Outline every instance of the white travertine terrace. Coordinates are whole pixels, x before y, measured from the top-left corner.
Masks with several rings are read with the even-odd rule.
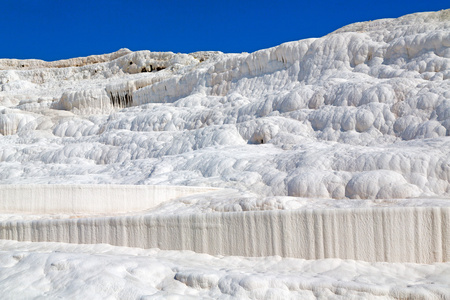
[[[0,190],[0,213],[48,215],[44,218],[24,220],[0,220],[0,239],[12,239],[22,241],[92,244],[104,243],[120,246],[174,250],[189,250],[217,255],[260,256],[279,256],[309,259],[338,258],[370,261],[429,263],[443,262],[450,260],[450,207],[398,207],[330,208],[236,212],[220,212],[173,214],[154,214],[151,209],[175,199],[188,203],[203,198],[233,195],[223,190],[203,187],[127,185],[4,185]],[[61,219],[58,215],[66,216]]]
[[[294,257],[308,259],[336,258],[369,261],[429,263],[450,261],[450,207],[431,208],[427,207],[390,208],[291,210],[255,212],[212,213],[159,216],[147,215],[73,219],[56,219],[28,221],[0,221],[0,239],[8,239],[37,242],[57,242],[87,244],[105,243],[120,246],[174,250],[189,250],[216,255],[255,256],[273,256]]]
[[[217,190],[213,188],[177,186],[155,186],[133,185],[6,185],[1,187],[0,192],[0,213],[67,214],[113,214],[147,210],[153,208],[162,203],[181,197],[200,193],[204,193]]]
[[[400,199],[420,197],[450,198],[450,91],[450,12],[446,10],[349,25],[321,38],[302,40],[251,53],[225,54],[218,52],[202,52],[187,54],[143,51],[131,52],[123,50],[117,53],[74,62],[52,63],[47,67],[43,62],[25,69],[15,68],[10,60],[0,61],[0,105],[0,184],[11,184],[152,184],[207,186],[238,189],[244,194],[255,193],[262,197],[273,196],[343,199]]]
[[[164,278],[154,289],[164,298],[166,289],[175,289],[179,295],[218,298],[330,298],[398,298],[449,299],[450,171],[450,9],[347,25],[323,37],[291,42],[252,53],[226,54],[219,52],[181,53],[120,50],[114,53],[54,62],[0,59],[0,195],[9,195],[7,201],[26,200],[27,188],[16,192],[10,185],[30,185],[71,185],[70,191],[52,193],[33,191],[31,201],[18,201],[5,209],[27,211],[26,215],[2,213],[0,217],[0,238],[36,242],[105,243],[130,247],[158,247],[162,249],[186,249],[220,255],[275,256],[261,259],[276,265],[281,256],[309,259],[324,276],[306,283],[300,279],[309,267],[290,277],[284,277],[284,269],[264,282],[262,272],[269,270],[256,266],[247,280],[222,268],[205,275],[205,266],[192,268],[186,252],[173,254],[175,262],[156,269],[155,278]],[[137,203],[140,209],[148,204],[146,196],[137,195],[131,202],[123,202],[120,190],[101,193],[101,185],[159,185],[221,188],[225,190],[173,199],[141,213],[130,207]],[[14,278],[24,267],[41,280],[29,291],[43,291],[37,298],[56,288],[42,284],[55,273],[70,269],[70,263],[58,263],[59,254],[20,254],[3,255],[6,267],[0,270]],[[63,204],[59,195],[68,198],[83,184],[90,184],[96,199],[89,201],[81,189],[78,200]],[[107,286],[104,298],[113,295],[124,298],[148,295],[136,289],[125,296]],[[247,259],[225,257],[239,274]],[[135,259],[125,269],[118,267],[112,273],[131,277]],[[347,266],[361,264],[356,260],[395,262],[399,265],[370,263],[362,264],[364,270]],[[64,204],[86,208],[79,216]],[[12,285],[0,278],[0,285],[7,293]],[[126,215],[104,216],[128,209],[134,210]],[[44,243],[35,248],[52,249],[57,246]],[[179,257],[188,269],[179,273]],[[16,243],[20,249],[32,247],[26,243]],[[38,265],[34,257],[51,262]],[[378,276],[360,277],[365,271]],[[404,262],[425,263],[430,265],[412,265]],[[79,263],[75,270],[88,270]],[[208,296],[199,291],[210,289]],[[68,287],[79,291],[75,283]],[[87,216],[91,210],[98,216]]]
[[[58,68],[77,67],[111,61],[116,59],[131,52],[130,50],[124,48],[113,53],[100,55],[93,55],[86,57],[81,57],[62,60],[50,62],[34,59],[18,60],[20,59],[0,59],[0,69],[4,70],[11,69],[25,69],[48,68]]]

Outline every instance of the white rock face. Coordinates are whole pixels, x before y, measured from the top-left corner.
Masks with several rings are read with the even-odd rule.
[[[0,183],[94,183],[194,185],[235,188],[246,194],[343,199],[382,199],[424,197],[450,197],[450,10],[440,12],[415,14],[396,19],[387,19],[349,25],[322,38],[297,41],[249,54],[225,54],[217,52],[182,54],[122,50],[111,54],[53,62],[0,59],[0,135]]]
[[[399,298],[449,298],[449,262],[421,265],[402,263],[369,263],[355,260],[323,259],[331,256],[356,259],[423,262],[448,261],[448,210],[450,195],[450,9],[349,25],[321,38],[296,41],[253,53],[229,54],[206,52],[182,54],[121,50],[115,53],[52,62],[6,59],[0,60],[0,184],[87,184],[178,185],[234,188],[212,196],[196,195],[164,203],[147,214],[106,218],[69,219],[78,216],[54,215],[1,215],[2,238],[92,243],[105,242],[120,245],[182,249],[244,255],[284,255],[320,259],[310,260],[274,257],[249,258],[113,247],[105,245],[69,245],[62,243],[31,243],[0,241],[0,288],[4,299],[51,297],[78,298],[131,298],[144,297],[267,299],[363,298],[372,299]],[[272,210],[268,212],[228,213],[230,212]],[[343,234],[341,240],[335,240],[336,232]],[[217,236],[226,236],[226,245]]]
[[[404,262],[429,264],[439,262],[448,262],[450,258],[450,235],[448,225],[450,221],[450,207],[385,207],[379,208],[294,210],[212,213],[161,215],[146,214],[94,217],[78,216],[60,219],[28,220],[13,220],[0,222],[0,239],[39,242],[57,242],[81,244],[106,244],[131,247],[148,248],[157,248],[165,250],[187,250],[215,255],[228,255],[252,257],[267,256],[276,256],[315,259],[333,258],[359,260],[371,262]],[[118,201],[120,197],[116,197],[110,207],[125,206]],[[105,206],[105,212],[110,212],[111,208]],[[139,206],[132,203],[128,207]],[[135,194],[143,194],[141,190]]]
[[[48,214],[70,214],[74,215],[97,214],[117,214],[148,210],[160,204],[171,200],[196,194],[203,194],[214,191],[219,189],[194,187],[176,186],[168,186],[120,185],[4,185],[0,191],[0,211],[1,213],[45,215]]]
[[[448,295],[449,263],[438,263],[430,265],[418,264],[403,264],[371,263],[360,261],[333,259],[310,260],[275,257],[254,258],[213,256],[186,251],[164,251],[157,249],[145,249],[112,246],[104,244],[92,245],[80,245],[56,243],[36,243],[9,241],[0,241],[0,271],[2,278],[0,285],[3,299],[63,298],[130,299],[142,298],[171,299],[315,299],[445,299]],[[17,278],[23,278],[23,284],[17,284]]]

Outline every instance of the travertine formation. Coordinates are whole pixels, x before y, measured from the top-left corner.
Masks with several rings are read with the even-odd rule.
[[[174,250],[189,250],[216,255],[257,256],[272,256],[276,255],[309,259],[337,258],[370,261],[429,263],[450,261],[450,207],[433,208],[427,207],[415,207],[401,208],[391,208],[291,210],[255,212],[214,213],[175,215],[149,215],[72,219],[53,219],[29,221],[0,221],[0,239],[12,239],[22,241],[91,244],[105,243],[120,246]]]
[[[26,68],[18,68],[16,60],[0,60],[0,83],[0,183],[60,183],[195,185],[234,188],[246,194],[342,199],[382,199],[424,197],[449,197],[450,193],[450,12],[446,10],[349,25],[322,38],[297,41],[249,54],[225,54],[218,52],[201,52],[186,54],[120,51],[114,54],[49,63],[37,62]]]
[[[195,265],[186,251],[166,254],[173,262],[162,264],[160,256],[150,270],[140,270],[141,258],[120,257],[120,265],[109,264],[119,258],[104,256],[102,250],[95,250],[90,255],[42,253],[43,249],[101,249],[100,245],[0,242],[22,250],[0,253],[0,288],[6,298],[17,292],[35,297],[85,298],[89,296],[128,298],[146,297],[146,287],[153,286],[151,294],[165,297],[168,289],[182,296],[268,299],[283,298],[394,298],[449,299],[450,171],[450,9],[349,25],[323,37],[292,42],[252,53],[226,54],[219,52],[180,53],[120,50],[114,53],[54,62],[6,59],[0,61],[0,196],[7,200],[0,203],[0,238],[35,242],[104,243],[132,247],[191,250],[223,255],[263,256],[276,255],[251,265],[251,258],[216,256],[217,270],[206,269],[211,256],[196,254],[202,265]],[[195,186],[226,189],[187,197],[185,192],[199,191]],[[289,277],[285,271],[297,265],[307,265]],[[185,186],[165,191],[151,185]],[[316,260],[312,261],[282,259],[277,255]],[[37,188],[16,188],[20,185],[45,184]],[[303,277],[313,266],[315,271],[310,280]],[[253,268],[248,275],[241,275],[246,265]],[[139,288],[129,287],[129,281],[139,282]],[[94,279],[83,274],[99,271]],[[126,254],[138,250],[126,247]],[[408,264],[404,262],[426,263],[430,265]],[[11,210],[31,213],[13,214]]]
[[[162,203],[178,198],[190,195],[210,192],[218,189],[201,187],[171,186],[116,185],[6,185],[1,187],[0,192],[0,213],[12,213],[21,214],[21,213],[42,214],[115,214],[148,210]]]

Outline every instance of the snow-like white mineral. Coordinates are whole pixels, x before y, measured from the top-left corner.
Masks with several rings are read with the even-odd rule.
[[[110,184],[198,186],[230,189],[213,196],[197,195],[166,202],[145,213],[155,215],[272,210],[431,206],[450,207],[450,9],[348,25],[323,37],[291,42],[252,53],[232,54],[205,52],[183,54],[120,50],[114,53],[52,62],[33,60],[0,59],[0,184]],[[164,298],[281,299],[298,298],[375,299],[420,297],[430,299],[450,297],[450,262],[427,265],[380,263],[336,259],[308,260],[274,257],[252,258],[198,254],[192,252],[147,250],[99,245],[78,245],[0,241],[0,291],[4,299],[37,298]],[[62,218],[57,215],[17,215],[3,213],[0,220]]]

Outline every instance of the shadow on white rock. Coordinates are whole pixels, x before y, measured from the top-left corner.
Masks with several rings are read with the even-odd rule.
[[[354,199],[379,199],[402,198],[418,197],[421,193],[418,187],[408,183],[402,175],[396,172],[387,170],[375,170],[373,171],[362,172],[353,176],[351,180],[347,184],[345,190],[345,196]]]

